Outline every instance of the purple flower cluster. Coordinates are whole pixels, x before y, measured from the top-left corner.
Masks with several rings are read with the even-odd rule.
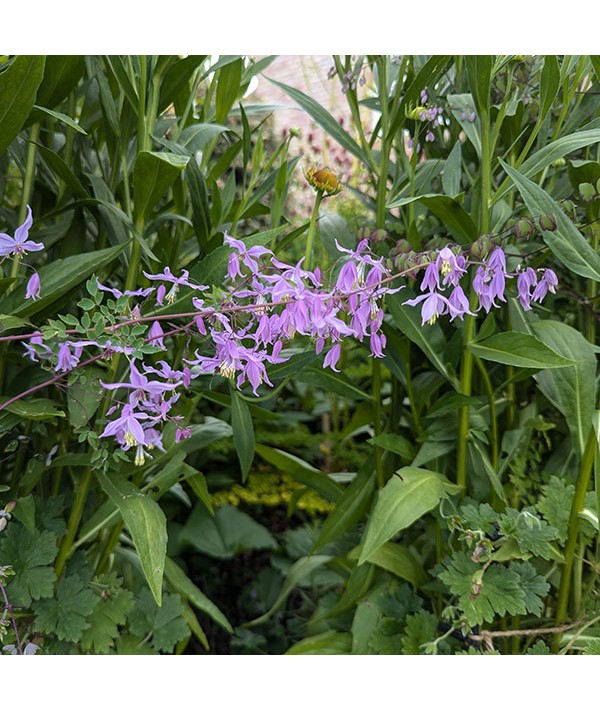
[[[408,306],[422,303],[422,324],[433,324],[440,315],[449,315],[451,320],[458,317],[462,320],[466,314],[474,315],[470,308],[469,302],[459,281],[467,272],[467,259],[461,254],[457,255],[447,246],[438,252],[434,260],[427,264],[420,288],[423,294],[405,302]],[[477,268],[472,284],[473,289],[479,301],[476,311],[483,309],[487,314],[492,307],[496,308],[500,305],[496,301],[506,302],[505,294],[507,279],[517,278],[518,299],[525,310],[529,310],[531,301],[540,302],[544,299],[548,292],[555,293],[558,280],[554,271],[550,269],[533,270],[530,266],[514,274],[507,271],[506,256],[501,248],[497,246]]]
[[[419,120],[424,123],[428,123],[429,127],[424,138],[426,142],[433,142],[435,138],[433,130],[437,125],[441,125],[443,122],[442,116],[443,110],[442,106],[428,105],[429,98],[427,90],[426,88],[422,90],[420,95],[422,106],[418,112]]]
[[[368,239],[362,239],[353,250],[336,244],[340,254],[333,281],[327,283],[318,267],[311,271],[303,267],[304,258],[294,265],[279,261],[267,247],[249,245],[226,234],[223,242],[231,249],[224,286],[200,297],[209,287],[193,283],[186,269],[177,277],[167,266],[160,274],[143,273],[153,286],[123,292],[96,282],[96,288],[117,298],[140,299],[133,306],[128,302],[120,322],[110,327],[105,337],[88,340],[69,338],[51,348],[38,330],[24,344],[26,355],[34,362],[46,361],[57,375],[69,373],[80,364],[85,348],[96,348],[102,357],[119,351],[128,358],[127,378],[115,383],[100,382],[106,391],[122,395],[106,413],[110,420],[99,437],[114,437],[123,450],[135,449],[135,464],[141,465],[154,447],[164,452],[163,429],[168,421],[176,424],[176,442],[191,436],[191,428],[180,424],[181,417],[171,412],[183,389],[188,388],[192,380],[203,375],[220,375],[241,388],[248,384],[256,396],[262,383],[271,386],[267,366],[287,361],[284,346],[297,336],[312,341],[317,355],[324,353],[323,367],[338,372],[342,343],[346,337],[368,342],[372,357],[383,357],[385,345],[382,298],[403,288],[388,285],[401,274],[393,275],[383,260],[370,250]],[[433,324],[440,315],[461,319],[481,309],[487,311],[505,301],[506,281],[516,277],[519,300],[525,310],[530,308],[531,301],[541,302],[548,292],[555,292],[558,281],[553,270],[525,268],[514,274],[507,272],[505,253],[498,246],[478,266],[471,284],[480,304],[471,306],[461,283],[470,265],[459,250],[448,245],[431,255],[425,266],[420,295],[404,303],[421,306],[422,323]],[[178,315],[187,322],[175,329],[199,340],[198,347],[179,370],[162,360],[152,366],[142,361],[143,354],[117,335],[121,324],[145,323],[144,343],[156,346],[155,352],[167,350],[160,317],[151,318],[141,315],[145,304],[173,303],[179,288],[191,289],[194,312]],[[16,231],[15,239],[0,234],[0,253],[17,255],[43,247],[27,240],[32,215],[30,210],[27,221]],[[26,297],[39,297],[39,279],[30,279]]]

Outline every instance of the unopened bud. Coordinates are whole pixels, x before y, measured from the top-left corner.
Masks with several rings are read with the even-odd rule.
[[[562,167],[566,165],[566,160],[562,157],[557,159],[551,163],[552,167]]]
[[[521,218],[514,224],[513,229],[514,234],[517,238],[522,239],[527,239],[531,236],[534,231],[534,227],[531,221],[525,218]]]
[[[395,248],[399,254],[408,254],[411,250],[411,245],[407,239],[400,239],[395,243]]]
[[[557,227],[557,221],[553,215],[543,215],[538,218],[538,224],[541,230],[546,231],[556,231]]]
[[[378,229],[371,233],[371,240],[373,244],[379,244],[384,242],[387,236],[386,231],[382,229]]]
[[[12,501],[7,503],[4,509],[5,513],[10,513],[15,509],[17,505],[15,501]]]
[[[472,256],[477,260],[481,261],[487,257],[491,250],[493,246],[492,240],[489,235],[481,235],[471,246],[470,252]]]
[[[578,188],[580,197],[583,202],[590,202],[594,200],[597,195],[595,187],[591,183],[586,182],[579,184]]]

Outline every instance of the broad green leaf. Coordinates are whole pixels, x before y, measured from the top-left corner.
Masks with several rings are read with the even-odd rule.
[[[285,580],[281,591],[271,608],[263,615],[253,620],[244,626],[251,627],[261,624],[271,618],[281,607],[293,589],[298,585],[306,582],[309,577],[315,570],[331,560],[332,557],[327,555],[317,555],[300,558],[292,565]]]
[[[54,401],[46,398],[41,398],[37,399],[22,399],[8,405],[3,408],[24,419],[29,420],[44,420],[51,419],[55,417],[65,417],[65,413],[57,407]],[[0,402],[7,401],[6,397],[0,399]]]
[[[546,55],[544,59],[544,63],[540,78],[540,104],[537,122],[541,123],[544,119],[551,108],[558,91],[560,83],[560,71],[556,55]]]
[[[240,87],[243,65],[243,59],[237,59],[227,64],[220,69],[217,76],[216,105],[216,120],[217,124],[222,124],[225,120],[229,112],[240,92]]]
[[[23,127],[35,102],[36,93],[44,75],[45,56],[17,55],[8,68],[0,74],[0,156],[4,152]]]
[[[278,543],[265,527],[257,522],[247,514],[229,505],[218,507],[213,517],[202,504],[198,502],[180,533],[180,543],[191,546],[202,553],[218,559],[229,559],[242,552],[250,550],[275,549]]]
[[[59,154],[40,144],[36,144],[39,152],[56,178],[64,181],[75,195],[80,198],[84,198],[89,196],[86,190],[81,183],[79,179]]]
[[[67,399],[70,425],[75,429],[79,429],[85,426],[96,412],[101,403],[104,392],[99,381],[102,376],[106,377],[106,371],[93,366],[89,366],[79,373],[75,382],[70,382],[67,392]]]
[[[8,579],[7,594],[12,605],[17,606],[30,607],[32,600],[52,596],[56,575],[52,565],[58,551],[55,534],[48,530],[32,533],[19,523],[12,523],[8,532],[4,531],[0,539],[0,565],[10,565],[14,568],[15,576]]]
[[[428,577],[422,565],[407,547],[400,544],[388,541],[372,552],[368,557],[367,562],[371,563],[385,570],[386,570],[418,587],[424,583]]]
[[[130,630],[141,639],[150,638],[152,647],[156,650],[170,654],[178,642],[186,638],[189,634],[189,629],[184,619],[185,607],[179,595],[165,594],[163,606],[157,606],[146,588],[142,589],[139,595],[134,608],[129,617]]]
[[[399,331],[416,344],[433,365],[453,386],[457,387],[456,377],[449,371],[442,355],[445,347],[444,338],[441,328],[437,324],[429,325],[425,328],[421,324],[419,310],[412,306],[406,306],[402,303],[411,297],[400,293],[386,296],[386,305]]]
[[[523,162],[519,168],[520,176],[533,177],[549,166],[555,161],[574,151],[584,147],[594,145],[600,141],[600,128],[590,128],[560,138],[546,145]],[[496,202],[503,198],[510,190],[510,184],[496,191],[491,202]]]
[[[477,440],[473,439],[468,445],[469,449],[469,453],[472,457],[477,456],[481,462],[484,470],[498,498],[506,504],[507,503],[506,496],[503,489],[499,474],[493,467],[487,454]]]
[[[538,338],[528,334],[511,331],[496,334],[482,341],[473,342],[468,344],[468,348],[479,358],[517,367],[536,369],[562,368],[574,365],[574,360],[566,357],[555,351]]]
[[[456,493],[459,489],[446,480],[443,476],[433,471],[411,467],[402,467],[379,492],[373,511],[369,519],[364,539],[364,543],[359,560],[359,565],[369,560],[371,556],[377,549],[430,510],[436,507],[441,499],[452,493]]]
[[[296,481],[313,489],[329,501],[338,501],[342,495],[343,489],[325,473],[302,460],[298,457],[278,449],[259,444],[256,447],[256,452],[265,460],[290,476]]]
[[[466,55],[464,58],[465,65],[471,91],[476,108],[479,114],[485,113],[489,113],[492,72],[494,59],[493,55]]]
[[[246,480],[248,474],[254,458],[255,444],[253,420],[246,402],[241,397],[235,388],[236,387],[230,386],[231,404],[231,423],[233,431],[233,437],[240,465],[242,477],[242,481]]]
[[[195,159],[188,163],[185,173],[185,180],[189,193],[192,212],[192,221],[201,251],[206,253],[208,244],[212,231],[211,218],[208,199],[208,192],[205,178]]]
[[[135,546],[143,571],[155,601],[160,607],[162,599],[162,585],[165,563],[167,539],[166,517],[158,504],[149,497],[144,495],[131,483],[115,474],[105,474],[99,471],[97,475],[103,489],[118,508]]]
[[[16,502],[16,506],[13,513],[14,518],[20,521],[26,528],[29,532],[33,533],[35,530],[36,517],[35,502],[33,495],[31,493],[27,496],[19,498]]]
[[[121,586],[121,582],[114,573],[103,575],[93,582],[99,585],[92,590],[98,598],[96,606],[87,620],[87,627],[82,634],[80,642],[83,651],[98,654],[107,654],[115,644],[115,640],[119,635],[119,627],[125,625],[127,621],[127,616],[133,606],[133,593]]]
[[[341,535],[351,529],[362,517],[370,503],[376,486],[374,471],[374,465],[370,461],[365,463],[351,483],[337,502],[335,508],[324,521],[320,531],[318,539],[313,548],[314,551],[333,541],[337,540]]]
[[[134,198],[134,213],[136,218],[147,217],[158,201],[162,198],[189,161],[189,156],[182,156],[166,152],[157,152],[143,151],[137,154],[133,174]]]
[[[346,655],[351,653],[352,645],[352,635],[349,633],[328,631],[320,634],[305,638],[288,649],[285,653],[287,655],[321,655],[342,654]]]
[[[1,334],[7,331],[28,326],[28,322],[24,320],[12,315],[0,314],[0,334]]]
[[[347,249],[353,249],[356,245],[356,236],[349,226],[346,220],[340,214],[325,210],[320,210],[319,215],[319,230],[320,240],[330,257],[334,260],[340,259],[344,254],[337,249],[335,242]]]
[[[445,163],[442,175],[442,186],[445,194],[450,197],[453,198],[459,194],[461,190],[462,156],[462,145],[460,141],[456,141]]]
[[[209,616],[229,633],[233,634],[233,629],[225,616],[217,606],[196,586],[179,566],[167,556],[165,563],[165,578],[173,590],[189,601],[197,608]]]
[[[56,635],[58,639],[74,642],[78,641],[88,624],[86,619],[101,600],[86,585],[78,575],[62,576],[57,584],[54,598],[41,599],[33,604],[35,615],[34,628],[38,631]]]
[[[574,361],[574,365],[563,369],[539,372],[534,377],[540,390],[564,416],[571,435],[574,449],[582,456],[592,424],[592,419],[596,403],[595,385],[597,369],[597,359],[594,346],[586,340],[580,332],[564,323],[556,321],[538,321],[530,324],[537,337],[559,354]]]
[[[423,654],[423,645],[434,640],[438,635],[438,627],[439,621],[437,616],[426,610],[421,610],[416,613],[407,616],[405,628],[402,640],[402,654],[407,655],[419,655]]]
[[[41,285],[41,299],[24,301],[26,287],[24,284],[2,300],[1,309],[5,312],[9,312],[16,316],[29,316],[39,312],[52,304],[69,291],[82,283],[93,273],[99,271],[112,262],[126,248],[125,244],[89,253],[85,253],[62,259],[56,260],[38,269]]]
[[[297,89],[267,77],[271,83],[277,86],[282,90],[304,109],[315,122],[318,125],[325,131],[327,135],[337,141],[340,145],[367,165],[369,164],[369,157],[356,142],[323,107],[320,103]]]
[[[369,443],[397,454],[405,460],[410,461],[413,459],[415,452],[414,445],[399,434],[385,433],[369,439]]]
[[[471,218],[461,205],[450,196],[438,194],[427,194],[414,197],[408,197],[392,200],[387,206],[388,210],[415,202],[420,202],[442,221],[443,225],[447,228],[459,244],[466,244],[475,240],[478,235],[478,231]]]
[[[85,71],[85,58],[81,55],[46,55],[43,79],[37,91],[36,100],[37,107],[53,108],[61,103],[70,92],[74,90]]]

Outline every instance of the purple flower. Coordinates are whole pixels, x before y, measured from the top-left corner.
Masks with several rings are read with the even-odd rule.
[[[29,280],[27,286],[25,298],[27,299],[32,298],[33,300],[40,299],[40,279],[38,273],[34,271],[34,273]]]
[[[132,361],[130,367],[130,381],[117,383],[104,383],[101,379],[100,383],[105,389],[112,390],[120,388],[131,389],[133,392],[130,397],[130,403],[135,406],[140,402],[151,401],[149,402],[154,403],[162,397],[165,392],[174,390],[177,386],[177,384],[162,383],[158,381],[151,381],[136,368],[135,361]]]
[[[259,270],[259,266],[256,260],[265,255],[273,255],[273,252],[261,246],[256,246],[248,248],[244,242],[236,239],[225,233],[224,238],[224,243],[236,250],[238,254],[234,252],[230,255],[228,266],[228,272],[229,276],[232,280],[241,275],[240,264],[240,256],[244,265],[249,268],[252,274],[258,274]]]
[[[466,261],[463,255],[456,256],[449,247],[444,247],[438,254],[436,258],[436,265],[439,271],[444,278],[442,283],[445,285],[449,283],[456,286],[461,278],[466,272],[465,265]]]
[[[462,320],[465,315],[475,315],[469,309],[469,302],[461,286],[457,285],[453,290],[448,300],[450,305],[451,321],[456,317],[458,317]]]
[[[28,214],[23,224],[16,228],[14,239],[4,233],[0,233],[0,256],[13,255],[19,257],[27,252],[43,250],[45,245],[28,240],[29,230],[32,225],[32,216],[31,209],[28,204],[27,209]]]
[[[522,307],[525,311],[531,309],[530,301],[531,303],[531,289],[537,285],[537,276],[535,270],[529,267],[527,269],[519,273],[517,277],[517,285],[518,297]]]
[[[540,281],[538,283],[535,288],[531,299],[539,303],[545,298],[549,290],[552,293],[556,293],[556,287],[558,284],[558,280],[554,271],[550,269],[545,269]]]
[[[148,333],[147,339],[150,341],[151,345],[155,345],[159,347],[164,350],[165,348],[163,338],[164,332],[159,321],[154,321]]]
[[[144,430],[139,421],[150,419],[149,415],[145,413],[134,412],[133,407],[127,403],[123,408],[119,418],[107,424],[104,430],[99,436],[102,437],[115,436],[118,442],[127,448],[139,445],[144,445],[146,442]]]
[[[338,343],[332,347],[326,355],[323,364],[323,368],[329,367],[336,372],[340,372],[336,367],[336,366],[341,354],[341,345]]]
[[[24,343],[23,345],[27,352],[25,355],[35,362],[39,362],[37,358],[48,359],[52,354],[51,349],[43,343],[43,339],[40,332],[36,332],[29,340],[29,343]],[[34,348],[34,346],[39,346],[39,349]]]
[[[74,344],[70,342],[67,342],[60,345],[57,356],[57,364],[54,369],[56,373],[59,371],[66,372],[75,368],[79,362],[81,354],[83,350],[83,345],[79,344]],[[74,351],[72,354],[70,347],[74,346]]]
[[[439,316],[447,313],[451,310],[452,306],[447,298],[435,292],[421,295],[404,303],[411,306],[423,302],[421,314],[422,318],[422,326],[426,323],[433,325]]]

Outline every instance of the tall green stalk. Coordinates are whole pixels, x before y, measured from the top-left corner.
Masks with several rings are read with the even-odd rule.
[[[325,191],[319,189],[316,193],[315,201],[309,224],[305,252],[304,268],[310,270],[312,266],[314,246],[314,239],[316,231],[320,205]]]

